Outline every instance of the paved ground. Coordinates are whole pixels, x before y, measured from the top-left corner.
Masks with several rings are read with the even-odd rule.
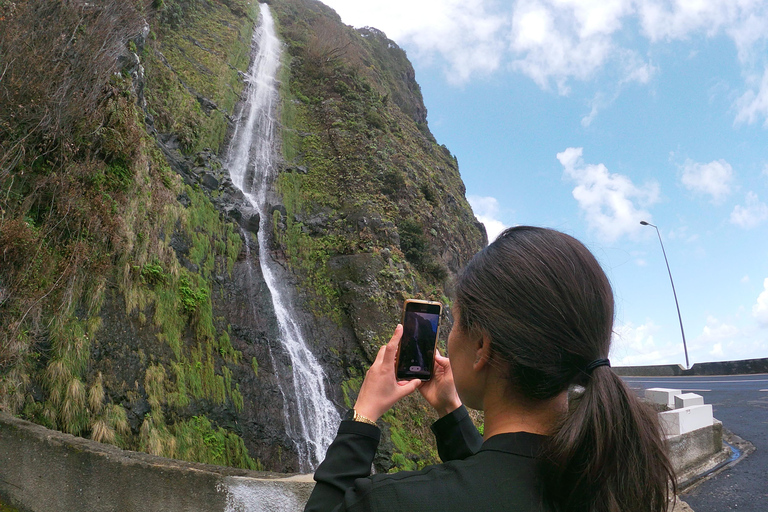
[[[642,390],[652,387],[662,387],[681,389],[685,392],[694,392],[703,396],[706,403],[712,403],[715,417],[722,421],[725,428],[754,444],[756,451],[733,467],[718,474],[682,496],[695,512],[719,512],[733,510],[748,512],[768,512],[768,374],[755,375],[675,377],[623,377],[627,383],[642,394]]]

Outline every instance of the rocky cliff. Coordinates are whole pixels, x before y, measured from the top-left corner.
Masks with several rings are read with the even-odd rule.
[[[286,434],[277,376],[291,364],[282,354],[269,294],[256,266],[247,260],[259,222],[232,184],[222,163],[240,99],[258,8],[244,0],[66,3],[54,1],[5,3],[0,22],[0,252],[0,390],[2,409],[50,427],[124,447],[188,460],[282,471],[298,470],[295,447]],[[486,239],[466,201],[455,158],[430,135],[419,87],[404,52],[378,30],[347,28],[332,10],[313,0],[270,1],[285,47],[281,76],[279,173],[274,186],[270,254],[284,267],[300,322],[329,378],[333,401],[342,409],[350,404],[379,344],[389,338],[405,297],[432,298],[450,304],[451,279]],[[386,436],[378,469],[413,468],[434,458],[427,427],[431,420],[424,402],[413,398],[383,418]]]

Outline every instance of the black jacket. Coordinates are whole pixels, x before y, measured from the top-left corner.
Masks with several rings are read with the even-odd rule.
[[[437,421],[432,427],[443,464],[429,466],[421,470],[369,476],[372,463],[381,434],[377,427],[354,421],[343,421],[335,440],[329,448],[325,459],[315,473],[316,486],[305,508],[305,512],[344,511],[410,511],[414,512],[495,511],[544,512],[550,510],[543,503],[542,485],[538,477],[536,456],[544,436],[522,432],[496,435],[484,442],[472,423],[465,408],[462,407]]]

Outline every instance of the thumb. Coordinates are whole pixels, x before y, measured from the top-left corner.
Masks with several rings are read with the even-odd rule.
[[[414,379],[409,381],[401,381],[397,383],[401,386],[400,392],[402,393],[402,396],[406,396],[412,393],[424,383],[418,379]]]

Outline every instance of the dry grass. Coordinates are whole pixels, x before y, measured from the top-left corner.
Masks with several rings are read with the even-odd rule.
[[[101,418],[91,423],[91,439],[98,442],[105,443],[114,444],[116,437],[115,430],[111,428],[107,422]]]
[[[98,414],[102,412],[105,397],[105,393],[103,385],[103,380],[102,373],[99,371],[95,383],[91,386],[88,397],[88,404],[92,414]]]

